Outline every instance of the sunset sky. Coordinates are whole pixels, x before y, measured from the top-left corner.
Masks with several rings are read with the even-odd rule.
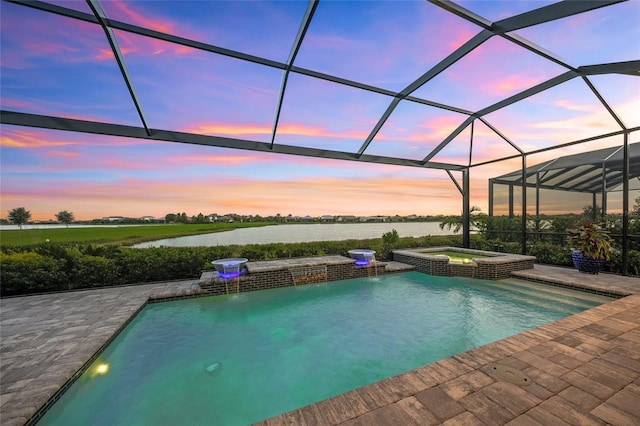
[[[0,165],[2,218],[13,208],[24,206],[35,220],[53,219],[60,210],[72,211],[78,220],[118,215],[134,217],[184,212],[190,215],[216,213],[304,215],[459,214],[462,198],[446,171],[343,161],[1,125]],[[101,26],[2,1],[1,7],[1,110],[139,126],[140,121]],[[114,31],[150,128],[270,142],[283,71],[119,30]],[[482,30],[478,27],[425,1],[320,1],[294,65],[396,92],[400,91]],[[101,6],[111,19],[285,63],[307,7],[306,1],[102,1]],[[289,76],[275,143],[356,153],[393,98],[294,73]],[[567,70],[500,37],[494,36],[414,92],[413,96],[471,111],[478,111]],[[582,79],[576,78],[484,117],[525,152],[621,129]],[[640,59],[640,1],[634,0],[514,32],[575,66]],[[467,115],[403,100],[364,153],[421,160],[466,119]],[[640,78],[627,75],[604,75],[588,77],[628,127],[640,126]],[[492,22],[553,3],[548,1],[457,1],[462,6]],[[471,159],[475,163],[517,153],[484,124],[476,121]],[[471,202],[487,212],[487,179],[519,168],[518,159],[471,169]],[[468,128],[432,160],[455,164],[468,164],[470,132]],[[622,136],[562,149],[562,155],[622,144]],[[61,6],[91,14],[85,1],[50,1]],[[528,158],[529,165],[559,156],[556,151]],[[640,132],[633,132],[629,142],[640,142]]]

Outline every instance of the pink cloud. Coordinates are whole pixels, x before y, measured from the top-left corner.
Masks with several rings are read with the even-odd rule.
[[[66,151],[52,150],[47,153],[48,156],[57,157],[70,157],[75,158],[81,156],[81,154],[77,152]]]
[[[157,17],[153,17],[147,10],[144,14],[137,11],[132,7],[133,3],[117,0],[112,0],[108,3],[119,13],[118,17],[122,16],[126,21],[142,27],[148,28],[160,32],[171,34],[176,31],[176,23],[168,20]]]
[[[456,115],[435,115],[421,119],[413,110],[411,116],[401,111],[396,118],[393,114],[375,138],[376,141],[397,141],[417,143],[428,143],[431,145],[444,139],[456,128],[464,121],[464,117]]]
[[[516,93],[540,83],[543,80],[538,76],[525,76],[518,74],[510,74],[500,79],[480,86],[480,89],[486,93],[497,96],[505,96]]]
[[[98,49],[98,54],[94,56],[95,59],[100,60],[112,60],[116,57],[115,56],[113,52],[114,51],[109,48],[100,48],[102,49]],[[136,52],[133,48],[129,47],[120,47],[120,50],[123,55],[127,55],[128,54]]]
[[[169,162],[182,166],[189,164],[216,165],[219,166],[234,166],[263,163],[268,161],[268,156],[257,153],[247,154],[239,154],[231,153],[229,154],[222,153],[214,155],[189,155],[173,157],[169,160]]]
[[[177,55],[194,54],[200,52],[193,48],[156,39],[129,33],[122,31],[114,30],[118,40],[120,49],[123,55],[139,55],[143,56],[172,55]],[[110,50],[99,52],[97,59],[110,59],[114,57],[109,55]]]
[[[0,146],[6,147],[31,149],[48,148],[54,148],[66,146],[76,146],[80,147],[97,146],[131,146],[144,144],[148,145],[157,143],[139,139],[96,135],[89,137],[83,133],[63,132],[56,131],[7,126],[2,126],[0,134]]]
[[[35,218],[47,219],[63,208],[72,211],[78,219],[88,219],[110,215],[141,216],[145,215],[162,216],[173,211],[185,211],[190,215],[201,213],[206,214],[216,211],[220,213],[235,212],[242,214],[363,214],[426,214],[437,206],[437,213],[460,211],[460,199],[448,177],[442,172],[416,170],[414,177],[393,177],[385,176],[369,179],[328,178],[316,176],[288,181],[258,180],[243,178],[218,178],[215,193],[206,185],[202,185],[202,178],[173,179],[169,181],[156,181],[129,178],[107,182],[76,182],[72,184],[58,182],[53,178],[45,188],[39,182],[26,180],[21,182],[20,188],[3,192],[3,204],[28,206]],[[348,202],[336,203],[336,200],[352,200]],[[433,176],[427,179],[425,175]]]
[[[13,108],[27,110],[33,110],[36,108],[37,104],[33,102],[23,101],[25,100],[14,99],[3,97],[1,100],[2,107],[5,108],[10,107],[8,108]]]
[[[571,110],[578,111],[582,111],[594,113],[602,109],[602,106],[597,106],[591,103],[590,104],[584,103],[580,104],[571,99],[561,99],[553,101],[553,105],[555,105],[561,108]]]
[[[223,123],[219,124],[203,124],[191,126],[183,131],[201,134],[237,136],[263,135],[270,135],[273,129],[269,126],[264,126],[248,124]],[[336,138],[351,138],[364,140],[368,134],[367,132],[354,130],[336,131],[332,131],[322,127],[299,124],[284,124],[277,127],[277,133],[281,135],[308,136],[313,137]]]
[[[4,128],[1,135],[0,133],[0,146],[11,148],[26,148],[30,149],[41,148],[48,148],[76,145],[79,143],[66,140],[52,140],[43,136],[43,133],[37,130],[27,130],[5,131]]]
[[[31,68],[35,66],[36,61],[53,57],[58,62],[66,63],[79,62],[90,60],[93,52],[108,45],[103,32],[98,25],[50,14],[43,14],[39,12],[32,12],[28,9],[21,7],[14,19],[3,19],[3,39],[6,35],[6,42],[3,46],[2,65],[14,69],[20,69]],[[7,14],[12,16],[17,9],[11,9]],[[29,32],[23,29],[29,27]],[[81,33],[83,37],[76,37]]]

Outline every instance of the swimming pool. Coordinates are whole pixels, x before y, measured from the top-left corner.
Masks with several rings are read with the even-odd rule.
[[[598,305],[612,299],[542,285],[485,281],[461,278],[437,277],[413,272],[370,279],[358,279],[315,285],[150,304],[141,311],[87,370],[44,415],[38,424],[101,425],[248,424],[382,379],[494,341]]]

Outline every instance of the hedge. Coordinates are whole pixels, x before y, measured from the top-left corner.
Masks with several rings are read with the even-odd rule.
[[[166,247],[143,249],[135,249],[117,246],[46,244],[16,248],[2,248],[0,252],[0,296],[7,296],[162,281],[188,279],[197,279],[204,270],[212,268],[211,260],[233,257],[245,257],[251,261],[326,255],[337,255],[348,256],[348,251],[355,248],[369,248],[377,251],[381,259],[393,248],[408,248],[438,246],[462,246],[462,236],[431,236],[416,238],[397,238],[388,235],[386,239],[352,240],[302,243],[201,247]],[[537,243],[528,247],[528,253],[537,257],[538,263],[571,266],[571,254],[568,248],[552,243]],[[506,252],[520,253],[520,246],[518,242],[485,239],[478,235],[472,235],[471,248],[493,251],[497,247]],[[629,273],[640,276],[640,251],[631,250],[629,258]],[[622,269],[622,260],[618,252],[607,266],[608,271],[620,273]]]

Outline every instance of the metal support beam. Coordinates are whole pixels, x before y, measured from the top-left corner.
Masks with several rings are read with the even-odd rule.
[[[512,182],[509,186],[508,196],[509,202],[509,210],[508,215],[510,219],[514,217],[514,188]]]
[[[420,77],[410,84],[399,93],[376,124],[362,145],[358,152],[359,156],[363,154],[367,148],[401,100],[406,98],[423,85],[459,60],[491,37],[491,33],[485,30],[479,33],[445,58]]]
[[[472,163],[473,146],[474,134],[474,126],[475,120],[471,122],[470,136],[469,149],[469,157],[468,166],[470,167]]]
[[[540,195],[540,174],[538,171],[536,174],[536,188],[535,186],[536,192],[536,217],[539,218],[540,214],[540,201],[539,203]]]
[[[628,61],[584,66],[580,66],[577,70],[580,75],[618,74],[622,74],[640,77],[640,60],[634,60],[632,61]]]
[[[518,15],[493,23],[486,19],[448,0],[428,0],[432,3],[486,30],[490,31],[493,35],[497,35],[569,70],[576,71],[572,66],[561,58],[519,35],[515,33],[506,33],[506,32],[565,17],[576,13],[579,8],[578,3],[590,3],[584,11],[604,6],[596,2],[580,2],[576,1],[570,2],[575,4],[566,6],[559,4],[567,2],[561,2]]]
[[[599,101],[623,130],[628,129],[621,119],[614,111],[599,92],[588,78],[582,75],[582,79],[598,99]]]
[[[497,135],[506,142],[513,148],[519,152],[521,154],[525,153],[524,152],[524,151],[512,141],[503,134],[490,123],[483,117],[479,117],[478,119],[494,132]]]
[[[622,209],[623,213],[622,234],[622,275],[629,275],[629,191],[630,187],[629,182],[629,162],[629,150],[628,146],[629,132],[625,132],[623,143],[623,190]]]
[[[357,155],[363,155],[365,151],[383,126],[391,115],[392,113],[398,105],[401,99],[399,98],[394,98],[390,104],[380,118],[359,149]]]
[[[470,248],[470,182],[469,174],[470,168],[465,168],[467,169],[462,170],[463,190],[463,207],[462,221],[463,227],[463,239],[462,244],[464,248]]]
[[[514,95],[496,103],[479,111],[474,115],[479,117],[484,116],[524,99],[568,81],[579,75],[576,72],[568,71],[564,73]]]
[[[144,128],[117,124],[48,116],[0,110],[0,123],[4,124],[67,131],[123,137],[201,145],[228,148],[330,159],[357,161],[361,162],[446,170],[464,170],[466,166],[456,164],[432,162],[425,164],[419,160],[415,160],[373,155],[364,155],[357,157],[354,153],[289,145],[275,145],[272,150],[270,143],[248,140],[181,132],[170,130],[154,129],[151,135],[146,134]]]
[[[471,123],[476,119],[472,116],[473,117],[469,117],[461,124],[446,138],[435,148],[425,157],[422,161],[426,163],[428,162],[443,149],[456,137]]]
[[[521,244],[522,246],[521,251],[523,255],[527,254],[527,195],[527,187],[526,183],[527,179],[526,171],[527,171],[526,155],[522,155],[522,183],[523,181],[522,190],[522,223],[521,221],[522,230],[521,228],[522,234]]]
[[[577,1],[565,1],[555,3],[545,6],[514,16],[495,22],[492,27],[503,33],[509,32],[539,24],[561,19],[607,6],[625,1],[623,0]]]
[[[464,196],[464,190],[453,175],[449,170],[446,170],[447,173],[454,184],[462,196],[463,194]]]
[[[278,99],[271,138],[271,148],[274,145],[279,121],[289,74],[294,63],[307,31],[309,27],[318,4],[318,0],[310,0],[295,39],[287,61],[287,66],[283,73]]]
[[[489,209],[488,213],[491,218],[494,214],[494,181],[491,177],[489,180],[488,195],[489,198],[488,203],[488,209]]]
[[[141,103],[137,95],[131,78],[127,69],[125,61],[117,42],[117,39],[113,31],[108,25],[108,20],[98,1],[96,0],[86,0],[88,4],[103,30],[106,36],[128,90],[136,109],[142,124],[148,136],[151,132],[144,114]]]
[[[527,155],[532,155],[563,148],[587,142],[589,142],[625,134],[627,131],[623,130],[619,130],[617,131],[582,139],[560,144],[527,152]],[[511,159],[520,158],[521,154],[515,154],[507,156],[498,159],[481,162],[473,165],[475,167],[482,166]],[[636,131],[640,131],[640,125],[629,129],[628,130],[628,134]]]
[[[109,19],[108,24],[110,28],[120,30],[155,39],[244,61],[282,70],[287,69],[287,64],[210,44],[178,36],[157,31],[132,24]],[[393,91],[304,68],[292,66],[290,71],[299,74],[338,84],[392,97],[400,96],[398,92]],[[9,2],[47,12],[95,24],[99,23],[94,15],[36,0],[3,0]],[[414,102],[471,116],[472,112],[465,109],[456,107],[411,96],[406,96],[405,99]]]
[[[555,77],[494,104],[479,111],[468,118],[423,159],[424,162],[428,162],[436,155],[468,125],[476,118],[480,118],[497,110],[503,108],[521,100],[534,95],[555,86],[563,83],[579,75],[573,71],[567,72]],[[522,151],[511,143],[511,145],[519,151],[522,156]],[[518,158],[520,155],[516,155]]]
[[[602,179],[601,196],[602,214],[604,217],[607,213],[607,207],[608,209],[607,202],[607,171],[606,164],[604,161],[602,164]]]

